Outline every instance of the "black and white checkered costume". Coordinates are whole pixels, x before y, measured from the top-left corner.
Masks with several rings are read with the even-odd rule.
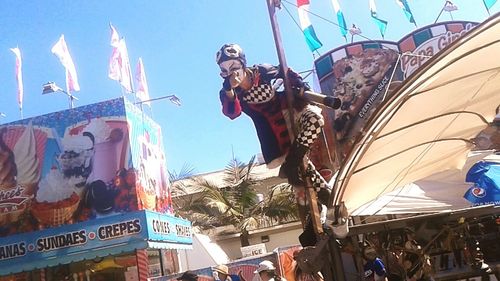
[[[284,76],[279,67],[265,64],[247,68],[252,72],[253,78],[253,85],[248,91],[244,91],[239,87],[233,90],[236,92],[236,99],[233,103],[229,102],[223,89],[220,94],[224,114],[233,119],[239,116],[241,111],[245,112],[254,122],[261,145],[262,150],[265,161],[268,163],[283,156],[289,148],[292,141],[289,135],[287,125],[287,121],[284,114],[288,109],[285,93],[274,89],[272,85],[279,79],[283,79]],[[297,98],[298,101],[294,105],[294,120],[299,130],[295,140],[305,146],[310,147],[319,136],[324,125],[324,121],[320,108]],[[314,169],[314,165],[309,161],[310,168],[315,171],[312,177],[313,187],[317,189],[322,188],[330,188],[328,184],[319,173]],[[301,78],[300,81],[291,81],[292,86],[304,86],[293,84],[302,83]]]

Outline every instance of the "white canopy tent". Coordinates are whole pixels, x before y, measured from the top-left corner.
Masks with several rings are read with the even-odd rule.
[[[451,169],[437,173],[418,181],[407,184],[379,197],[363,205],[352,212],[351,216],[365,216],[376,215],[399,214],[414,214],[442,212],[468,208],[472,204],[463,198],[465,193],[473,184],[465,182],[465,178],[468,171],[472,165],[481,160],[496,162],[500,162],[500,155],[492,154],[492,151],[472,152],[462,169]]]
[[[397,190],[412,182],[419,186],[420,181],[436,173],[452,169],[461,170],[470,151],[474,146],[474,137],[494,119],[500,103],[500,60],[496,58],[500,51],[500,15],[495,15],[458,39],[426,62],[420,69],[411,75],[392,97],[383,103],[364,128],[354,147],[344,160],[335,182],[334,189],[333,204],[345,203],[350,213],[371,201]]]

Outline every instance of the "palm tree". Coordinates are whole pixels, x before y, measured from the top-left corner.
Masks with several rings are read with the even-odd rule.
[[[189,183],[182,181],[174,182],[173,187],[176,194],[187,194],[186,189],[198,191],[194,194],[178,197],[175,201],[177,214],[192,221],[193,226],[203,229],[220,226],[232,225],[240,230],[241,246],[248,246],[249,231],[263,225],[279,223],[286,221],[297,220],[297,210],[293,193],[289,184],[279,184],[268,188],[263,200],[259,200],[257,194],[257,187],[260,182],[253,177],[252,170],[255,166],[255,156],[246,164],[233,157],[226,166],[224,172],[223,186],[218,186],[200,177],[193,177]]]

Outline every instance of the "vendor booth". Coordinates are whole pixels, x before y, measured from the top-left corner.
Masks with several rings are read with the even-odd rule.
[[[161,138],[161,128],[134,105],[123,98],[98,103],[0,125],[0,280],[145,280],[150,277],[164,275],[177,270],[178,264],[175,249],[192,248],[191,222],[173,216],[169,184],[166,174],[166,165]]]
[[[500,50],[500,43],[492,38],[500,31],[500,15],[496,14],[483,23],[456,21],[437,23],[417,29],[397,42],[379,40],[356,42],[333,49],[314,61],[322,93],[342,99],[341,109],[323,111],[325,122],[324,135],[328,148],[312,156],[316,166],[338,170],[333,181],[333,191],[329,204],[339,209],[331,213],[331,220],[338,223],[333,231],[341,240],[342,254],[355,259],[356,270],[349,272],[345,269],[345,280],[358,280],[365,274],[364,265],[369,265],[377,257],[384,261],[390,280],[467,280],[475,277],[496,278],[488,275],[498,274],[498,245],[500,220],[498,219],[499,185],[495,183],[498,173],[499,128],[499,63],[490,58]],[[343,223],[349,217],[351,224]],[[337,244],[330,243],[331,248],[336,248]]]

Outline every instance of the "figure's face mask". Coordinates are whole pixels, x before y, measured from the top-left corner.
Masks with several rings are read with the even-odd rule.
[[[232,60],[227,60],[219,64],[220,70],[221,70],[220,75],[224,79],[231,76],[231,75],[236,72],[239,77],[243,77],[244,67],[243,65],[239,60],[235,59],[230,59]]]

